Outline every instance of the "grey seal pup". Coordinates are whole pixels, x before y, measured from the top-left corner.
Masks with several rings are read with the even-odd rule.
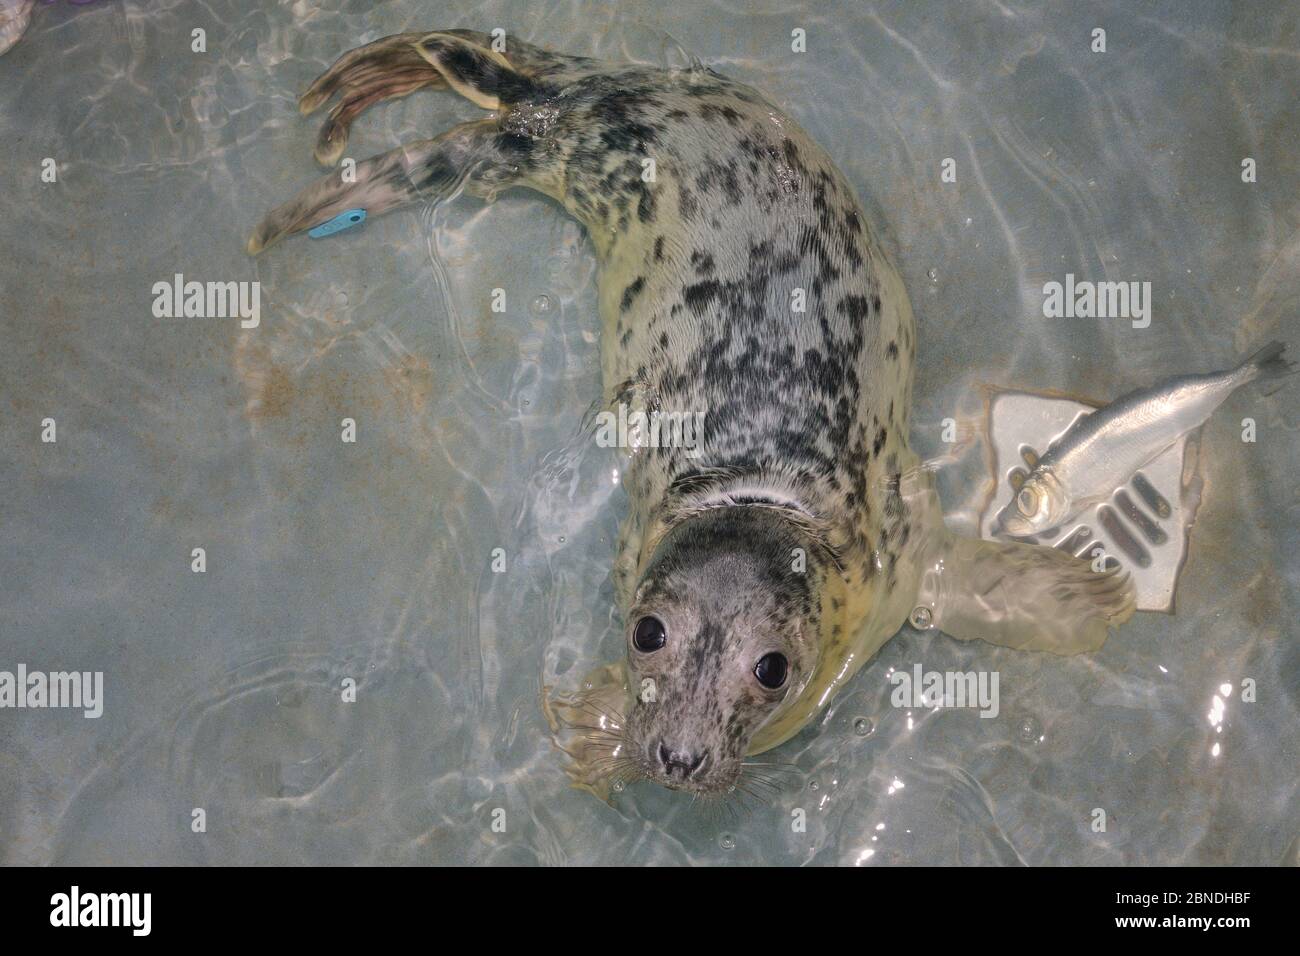
[[[343,155],[350,123],[368,105],[423,88],[451,88],[492,114],[356,164],[355,178],[328,175],[264,217],[247,243],[250,254],[358,208],[372,215],[465,189],[488,200],[507,187],[523,186],[555,198],[587,228],[598,258],[602,369],[607,401],[642,410],[704,415],[704,438],[690,449],[665,443],[636,450],[623,478],[630,502],[612,566],[626,627],[626,661],[595,671],[583,692],[547,702],[553,726],[572,732],[564,741],[574,783],[601,793],[611,780],[644,779],[699,794],[721,794],[746,785],[747,759],[795,735],[910,617],[959,637],[1066,653],[1094,647],[1133,612],[1132,584],[1049,547],[955,538],[945,530],[934,488],[907,444],[917,334],[907,292],[846,180],[816,143],[758,91],[705,68],[657,69],[556,54],[510,38],[499,51],[486,33],[453,30],[392,36],[344,54],[299,100],[305,114],[338,97],[320,134],[315,156],[330,165]]]

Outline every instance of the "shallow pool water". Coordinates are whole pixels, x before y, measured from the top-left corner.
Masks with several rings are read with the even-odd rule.
[[[593,251],[558,205],[521,191],[395,214],[326,240],[294,239],[253,261],[243,243],[260,216],[320,174],[310,155],[319,121],[298,116],[295,96],[342,51],[405,29],[498,28],[560,51],[684,67],[692,57],[762,89],[829,150],[887,236],[908,286],[920,327],[913,444],[922,456],[943,455],[942,422],[979,423],[986,385],[1059,390],[1103,400],[1174,374],[1225,367],[1272,337],[1300,352],[1300,43],[1296,3],[718,3],[282,3],[107,1],[39,6],[27,35],[0,62],[0,669],[103,671],[105,712],[0,709],[0,859],[7,863],[455,863],[1268,864],[1297,859],[1300,681],[1296,386],[1235,394],[1203,432],[1204,496],[1172,615],[1140,614],[1093,655],[1059,659],[904,629],[815,724],[773,754],[795,771],[768,804],[708,807],[640,783],[603,802],[568,787],[538,705],[543,684],[575,685],[587,669],[622,653],[608,570],[624,502],[615,454],[593,446],[580,426],[600,390]],[[371,110],[355,124],[347,155],[362,158],[476,116],[472,103],[427,91]],[[1069,275],[1152,283],[1152,321],[1043,318],[1043,285]],[[178,274],[202,281],[260,281],[260,322],[155,317],[153,286]],[[892,707],[890,672],[997,671],[1001,711]],[[939,476],[952,528],[975,529],[988,478],[978,440]],[[342,419],[357,422],[357,442],[340,442]],[[1256,421],[1257,442],[1240,441],[1245,417]]]

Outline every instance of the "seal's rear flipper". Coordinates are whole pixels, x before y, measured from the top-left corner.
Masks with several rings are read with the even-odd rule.
[[[1135,610],[1135,590],[1129,575],[1114,568],[1096,571],[1092,564],[1063,551],[1044,546],[947,536],[937,560],[929,560],[921,585],[917,607],[929,609],[929,619],[914,612],[912,622],[932,625],[959,639],[981,639],[1001,646],[1066,654],[1096,650],[1105,642],[1109,629],[1125,622]]]
[[[542,91],[534,80],[514,67],[504,55],[463,37],[448,33],[439,32],[425,35],[414,45],[417,52],[440,73],[450,87],[483,109],[498,110],[501,106],[540,96]]]
[[[386,37],[345,53],[303,93],[298,102],[302,115],[313,113],[337,93],[339,98],[321,129],[315,149],[316,159],[324,165],[334,165],[346,149],[350,127],[354,119],[367,108],[385,100],[402,97],[426,87],[435,88],[446,86],[440,75],[414,47],[423,34],[408,33]]]
[[[509,143],[492,119],[458,125],[435,139],[411,143],[357,164],[354,171],[340,170],[315,182],[292,200],[271,211],[258,226],[246,245],[250,255],[256,255],[281,238],[317,227],[348,211],[363,210],[368,218],[419,200],[434,201],[451,195],[462,182],[474,194],[485,195],[518,181],[529,172],[527,157],[511,153]]]
[[[406,96],[425,87],[436,89],[449,87],[484,109],[498,110],[502,103],[512,103],[535,92],[535,83],[509,63],[505,56],[465,38],[450,33],[404,34],[386,37],[344,54],[299,97],[300,113],[309,115],[338,93],[339,98],[322,127],[315,148],[315,158],[324,165],[335,165],[346,148],[351,124],[359,114],[375,103]]]
[[[326,165],[334,165],[344,153],[352,121],[369,106],[426,88],[438,90],[450,87],[484,108],[493,109],[542,90],[543,78],[572,75],[589,67],[592,60],[553,53],[514,38],[500,37],[505,52],[496,51],[496,37],[469,29],[394,34],[344,53],[310,85],[297,102],[302,115],[311,114],[337,95],[338,100],[320,131],[315,151],[316,159]]]

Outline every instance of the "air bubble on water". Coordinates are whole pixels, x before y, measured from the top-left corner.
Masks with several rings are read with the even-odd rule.
[[[722,833],[719,838],[719,844],[722,849],[729,851],[734,849],[736,845],[735,837],[729,833]]]
[[[1042,737],[1042,730],[1041,725],[1036,717],[1030,716],[1021,719],[1018,726],[1018,735],[1023,742],[1030,743],[1038,742]]]
[[[927,272],[928,278],[933,282],[937,282],[937,270],[934,268],[930,268]]]
[[[566,537],[564,536],[559,536],[558,538],[558,542],[561,543],[565,543],[566,541]]]
[[[610,786],[614,793],[622,793],[625,789],[625,783],[621,780],[617,780]]]
[[[552,304],[549,296],[543,294],[538,296],[533,300],[532,307],[534,312],[541,314],[550,312]]]
[[[874,731],[874,726],[871,720],[865,717],[858,717],[853,722],[853,732],[860,737],[865,737],[870,735]]]

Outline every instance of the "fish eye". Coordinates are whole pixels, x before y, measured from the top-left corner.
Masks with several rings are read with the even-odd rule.
[[[761,685],[769,689],[778,689],[785,683],[788,672],[788,662],[785,656],[777,652],[773,652],[765,655],[759,660],[754,669],[755,676]]]
[[[1036,513],[1038,502],[1038,495],[1034,490],[1027,488],[1023,488],[1019,493],[1016,500],[1017,508],[1024,517],[1031,517]]]
[[[660,649],[665,645],[667,639],[665,626],[657,617],[647,616],[639,620],[633,632],[633,643],[637,650],[646,653],[651,653]]]

